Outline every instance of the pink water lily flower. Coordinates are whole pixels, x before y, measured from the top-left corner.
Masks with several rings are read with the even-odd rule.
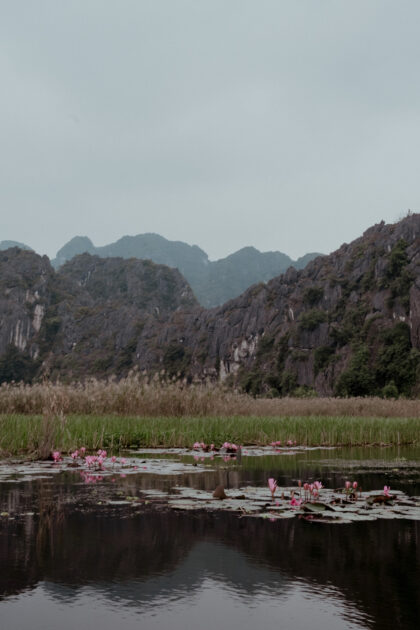
[[[383,491],[385,496],[388,497],[390,497],[390,489],[391,489],[390,487],[385,485],[384,487],[384,491]]]
[[[322,483],[319,481],[315,481],[313,485],[314,485],[314,488],[318,491],[322,489],[323,487]]]
[[[62,458],[61,457],[61,453],[58,451],[54,451],[52,454],[54,462],[54,463],[58,463]]]
[[[301,505],[302,501],[301,499],[297,499],[293,496],[290,502],[291,507],[292,506],[296,506],[297,507]]]
[[[357,481],[354,481],[353,484],[353,489],[354,489],[356,490],[358,486],[358,485]]]
[[[274,494],[277,487],[277,483],[275,479],[273,478],[269,478],[268,480],[268,484],[272,497],[273,498],[274,498]]]
[[[345,487],[346,489],[350,489],[351,485],[351,482],[350,481],[346,481],[345,483]]]

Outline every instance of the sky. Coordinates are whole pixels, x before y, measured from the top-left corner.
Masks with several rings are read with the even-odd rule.
[[[53,258],[57,250],[75,235],[88,235],[98,247],[126,235],[154,232],[167,238],[199,245],[215,260],[250,244],[262,251],[280,250],[295,258],[307,252],[329,253],[381,220],[394,223],[410,211],[420,210],[419,148],[420,140],[419,22],[420,6],[418,0],[149,0],[0,0],[0,240],[18,240]]]

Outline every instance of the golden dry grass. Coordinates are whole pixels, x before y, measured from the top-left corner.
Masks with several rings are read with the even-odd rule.
[[[204,417],[239,416],[266,417],[319,416],[403,418],[420,418],[420,401],[407,399],[389,400],[375,397],[342,399],[336,398],[253,398],[247,394],[237,393],[219,386],[186,386],[181,383],[161,383],[157,381],[148,381],[137,374],[121,380],[100,381],[93,379],[81,383],[65,384],[46,382],[32,385],[16,384],[1,384],[0,389],[0,414],[41,414],[46,412],[60,414],[108,415],[112,414],[154,417]]]

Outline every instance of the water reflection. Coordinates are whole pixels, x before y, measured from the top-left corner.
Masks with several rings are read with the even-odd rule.
[[[89,486],[75,482],[74,475],[66,473],[50,479],[17,484],[0,484],[0,505],[17,518],[0,518],[0,625],[6,629],[71,628],[92,623],[106,630],[113,628],[179,629],[194,625],[202,630],[223,624],[234,630],[271,625],[292,630],[304,628],[337,629],[345,628],[406,629],[417,628],[420,615],[420,523],[410,521],[380,521],[341,525],[322,525],[295,520],[271,522],[229,514],[201,514],[147,511],[132,514],[128,508],[110,510],[99,504],[107,484]],[[248,481],[259,484],[265,482],[268,466],[275,476],[289,481],[295,477],[295,469],[280,469],[271,461],[261,459],[239,468],[220,469],[203,474],[182,475],[176,479],[179,483],[211,490],[221,481],[236,487]],[[134,495],[146,487],[171,487],[175,478],[140,475],[118,481],[121,492]],[[306,465],[296,458],[294,464],[304,477],[312,475],[326,478],[320,451],[318,464],[324,475],[316,475],[316,464]],[[379,484],[378,473],[373,470],[357,474],[365,476],[364,483]],[[330,474],[344,479],[347,475],[336,467]]]
[[[151,513],[131,518],[67,512],[64,508],[47,517],[27,517],[15,523],[10,522],[0,536],[0,591],[2,598],[0,613],[5,628],[25,628],[24,607],[39,605],[39,613],[44,620],[48,608],[62,610],[61,627],[73,627],[73,606],[89,608],[92,601],[87,594],[94,593],[100,609],[123,610],[126,618],[133,616],[150,619],[160,618],[160,627],[169,627],[169,609],[180,619],[194,611],[207,610],[209,600],[214,602],[213,618],[218,619],[222,613],[236,616],[228,622],[232,628],[248,627],[254,611],[262,610],[271,619],[282,611],[294,623],[291,628],[308,627],[300,624],[310,608],[316,623],[333,628],[343,627],[392,628],[398,619],[398,628],[416,628],[419,613],[419,523],[400,521],[361,523],[350,526],[313,525],[299,521],[264,522],[257,519],[239,519],[233,515],[197,516],[173,513]],[[351,627],[349,617],[358,622]],[[111,628],[112,624],[106,622],[103,628]]]

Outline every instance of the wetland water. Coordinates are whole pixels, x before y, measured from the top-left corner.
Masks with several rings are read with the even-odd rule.
[[[223,625],[235,630],[270,626],[292,630],[308,628],[315,630],[417,628],[420,615],[420,520],[382,520],[344,524],[316,523],[296,518],[274,521],[224,512],[188,512],[170,509],[163,504],[156,504],[144,491],[167,490],[176,485],[211,491],[221,482],[228,492],[244,486],[266,486],[268,477],[275,477],[280,485],[296,485],[297,481],[320,479],[326,487],[341,487],[346,479],[357,480],[364,490],[381,489],[386,484],[411,496],[420,496],[420,449],[408,448],[313,450],[242,458],[240,465],[235,460],[195,461],[191,455],[161,455],[163,463],[160,471],[154,454],[136,454],[138,470],[123,477],[119,473],[87,484],[78,471],[48,463],[40,467],[0,465],[0,624],[2,630],[64,629],[96,624],[103,629],[179,629],[194,626],[202,630]],[[178,463],[168,470],[174,457]]]

